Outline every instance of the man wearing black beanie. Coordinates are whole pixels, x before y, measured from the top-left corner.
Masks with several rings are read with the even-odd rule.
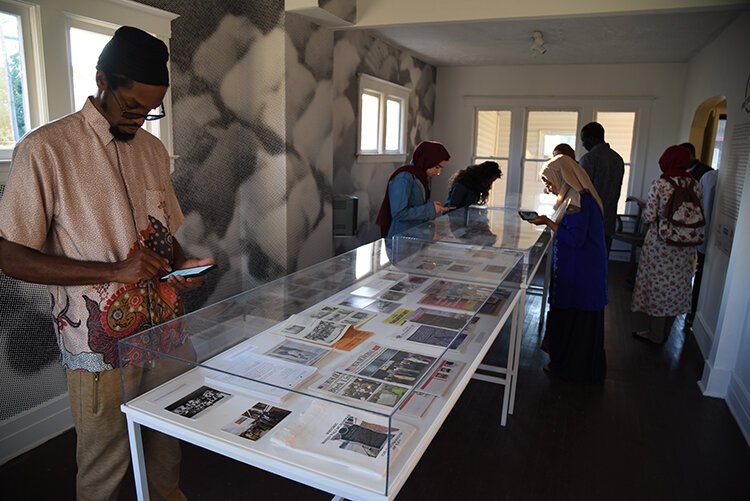
[[[18,279],[48,285],[57,338],[68,381],[68,392],[77,435],[77,499],[115,500],[130,460],[126,422],[119,408],[122,403],[121,366],[122,380],[132,393],[153,373],[119,358],[116,341],[183,314],[179,292],[200,286],[202,278],[171,277],[163,283],[158,279],[170,270],[213,263],[213,259],[187,259],[174,235],[184,219],[171,183],[169,156],[161,142],[142,128],[143,122],[164,117],[163,101],[169,85],[166,44],[138,28],[126,27],[118,29],[99,57],[96,76],[97,91],[80,110],[29,133],[15,147],[9,181],[0,203],[0,269]],[[151,499],[185,499],[178,486],[180,458],[179,442],[156,432],[143,433]],[[164,329],[167,343],[157,340],[161,350],[189,350],[180,333]]]

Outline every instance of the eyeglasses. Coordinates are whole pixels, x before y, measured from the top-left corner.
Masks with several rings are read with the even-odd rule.
[[[159,110],[159,114],[143,114],[130,111],[127,111],[123,106],[118,98],[116,93],[113,90],[111,93],[121,110],[121,114],[123,118],[130,119],[143,119],[147,121],[152,121],[161,119],[165,117],[165,111],[163,103],[160,106]]]

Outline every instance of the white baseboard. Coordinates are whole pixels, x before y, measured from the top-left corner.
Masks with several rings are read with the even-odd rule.
[[[692,330],[696,341],[703,356],[704,360],[708,359],[715,334],[706,324],[703,319],[703,318],[699,311],[695,316]]]
[[[698,385],[704,396],[719,398],[725,399],[732,379],[734,374],[732,370],[715,368],[711,364],[707,359],[704,363],[704,369],[702,379],[698,381]]]
[[[0,423],[0,465],[30,450],[73,427],[73,422],[67,392],[33,408]]]
[[[749,446],[750,444],[750,393],[741,380],[733,375],[729,388],[726,400],[730,410],[738,424]]]

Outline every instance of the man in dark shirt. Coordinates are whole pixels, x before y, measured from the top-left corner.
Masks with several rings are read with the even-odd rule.
[[[689,150],[691,157],[691,165],[687,170],[692,176],[696,181],[700,181],[701,177],[706,173],[714,169],[707,165],[703,163],[698,159],[696,157],[696,151],[695,146],[691,143],[687,142],[679,145],[686,148]]]
[[[581,131],[581,141],[588,153],[584,154],[579,163],[588,174],[602,201],[604,208],[603,218],[606,249],[609,253],[614,232],[616,228],[617,205],[619,200],[624,173],[624,163],[622,157],[605,142],[604,137],[605,131],[601,124],[594,121],[584,126]]]
[[[697,248],[697,262],[692,294],[691,310],[686,316],[685,325],[686,329],[691,327],[696,313],[705,261],[706,243],[705,241]],[[687,170],[695,180],[700,182],[703,176],[714,169],[697,159],[695,147],[692,143],[687,142],[679,145],[689,150],[691,157],[691,165]],[[704,192],[704,214],[706,221],[706,241],[709,234],[708,226],[713,200],[713,188],[716,182],[714,178],[708,185],[712,188],[710,193],[706,193],[705,185],[701,181],[701,187]]]

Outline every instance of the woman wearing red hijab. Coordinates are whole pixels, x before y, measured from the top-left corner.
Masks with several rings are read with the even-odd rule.
[[[413,154],[412,163],[400,167],[391,176],[376,221],[380,227],[382,237],[390,237],[409,228],[430,220],[448,210],[438,201],[430,202],[429,176],[439,175],[446,162],[450,159],[450,155],[446,149],[441,143],[432,141],[424,141],[418,145]]]
[[[690,187],[702,202],[702,193],[699,185],[687,171],[691,163],[690,151],[681,146],[669,146],[661,156],[659,163],[663,175],[652,183],[642,217],[649,225],[640,258],[633,296],[632,311],[648,314],[648,329],[632,332],[634,338],[660,344],[664,343],[669,335],[676,316],[691,310],[691,283],[696,261],[696,246],[677,246],[668,244],[659,234],[659,221],[665,217],[666,206],[674,190],[670,180],[683,187]]]

